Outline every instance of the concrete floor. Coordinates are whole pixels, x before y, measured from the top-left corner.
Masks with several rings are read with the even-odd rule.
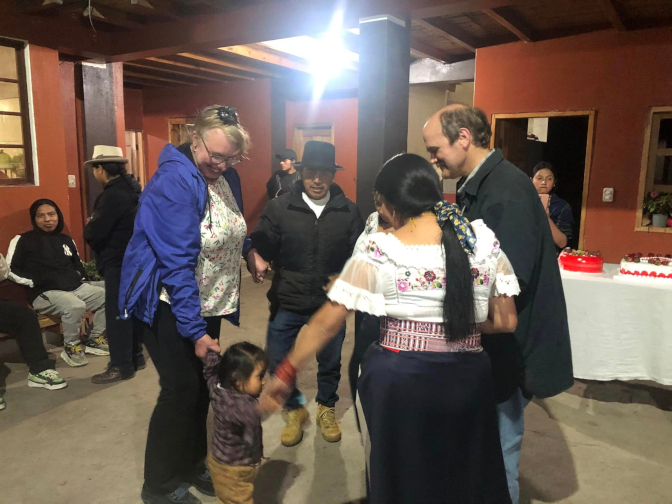
[[[9,406],[0,413],[0,504],[84,504],[139,503],[147,425],[159,389],[156,372],[151,364],[132,380],[109,386],[97,386],[90,383],[90,376],[105,369],[106,357],[92,357],[87,367],[70,368],[58,359],[57,367],[70,386],[57,392],[26,387],[27,370],[13,341],[1,341],[0,348],[0,387]],[[672,389],[648,383],[619,383],[578,382],[570,391],[548,400],[536,400],[526,409],[526,434],[521,461],[521,503],[672,504]],[[270,460],[262,467],[257,483],[257,503],[334,504],[361,502],[365,495],[363,452],[355,425],[345,373],[339,391],[342,398],[336,409],[343,426],[343,441],[336,444],[325,443],[312,423],[299,447],[285,448],[278,442],[283,423],[278,414],[264,423],[265,454]],[[221,338],[222,345],[244,340],[264,344],[268,304],[264,297],[268,284],[256,286],[249,277],[243,279],[242,328],[224,327]],[[312,417],[315,413],[315,367],[302,373],[299,383],[307,398]],[[352,334],[349,330],[343,352],[346,365],[352,350]],[[61,348],[49,346],[50,351],[57,357]],[[213,503],[216,499],[201,496],[204,503]]]

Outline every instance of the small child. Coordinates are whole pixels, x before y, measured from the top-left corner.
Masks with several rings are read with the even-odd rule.
[[[214,416],[214,430],[211,452],[207,458],[218,502],[225,504],[253,504],[254,482],[263,454],[261,415],[258,409],[258,399],[266,382],[264,378],[268,364],[268,358],[262,349],[247,341],[230,346],[223,356],[211,351],[207,354],[204,374],[209,390]]]

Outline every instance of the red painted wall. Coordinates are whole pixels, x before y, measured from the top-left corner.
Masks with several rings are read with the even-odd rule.
[[[75,135],[74,131],[65,131],[64,126],[61,95],[61,77],[59,69],[59,59],[57,51],[31,45],[29,49],[32,80],[32,94],[34,106],[35,138],[37,149],[39,180],[39,186],[24,186],[16,187],[0,186],[0,251],[5,255],[12,236],[32,229],[28,210],[33,201],[45,197],[54,200],[62,210],[66,227],[65,232],[70,233],[71,216],[67,183],[66,135]]]
[[[60,80],[61,106],[63,117],[63,131],[66,132],[64,145],[66,156],[66,169],[67,175],[74,175],[76,180],[76,188],[67,188],[71,218],[70,225],[71,235],[76,244],[81,257],[85,257],[85,246],[83,238],[83,230],[84,220],[82,216],[82,208],[80,166],[79,149],[77,137],[75,90],[75,66],[73,62],[61,61],[60,66]]]
[[[143,128],[146,139],[147,174],[149,178],[156,171],[159,153],[169,140],[169,118],[195,116],[199,110],[209,105],[215,104],[235,106],[239,113],[241,122],[249,132],[252,139],[253,146],[248,155],[248,159],[236,166],[241,179],[245,216],[249,231],[253,229],[267,201],[265,184],[271,174],[270,159],[271,130],[270,111],[270,81],[266,79],[258,79],[253,81],[236,82],[180,88],[144,90],[142,97],[143,117]]]
[[[618,262],[625,253],[638,252],[672,253],[672,234],[634,232],[638,186],[647,110],[651,106],[672,105],[672,39],[669,28],[663,29],[623,33],[608,31],[530,44],[518,43],[477,50],[474,103],[488,114],[596,109],[597,115],[585,229],[585,249],[601,250],[607,262]],[[605,186],[615,188],[614,203],[602,203],[602,190]]]
[[[124,88],[124,101],[125,123],[125,130],[143,130],[143,91],[139,89]]]
[[[295,127],[302,124],[323,123],[332,123],[334,130],[334,141],[336,153],[336,163],[345,169],[337,173],[335,181],[343,190],[349,199],[356,202],[357,148],[358,104],[357,98],[346,98],[344,99],[326,99],[319,102],[302,102],[287,101],[286,106],[286,131],[287,147],[292,148]]]

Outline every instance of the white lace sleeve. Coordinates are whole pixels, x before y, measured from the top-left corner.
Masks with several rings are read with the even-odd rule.
[[[363,312],[378,316],[386,316],[384,295],[377,290],[379,268],[374,262],[370,260],[364,252],[357,253],[349,259],[339,277],[326,296],[332,301],[342,305],[349,310]]]
[[[520,292],[519,284],[512,266],[506,255],[503,251],[499,250],[497,261],[496,276],[492,292],[491,297],[505,296],[509,297],[518,295]]]

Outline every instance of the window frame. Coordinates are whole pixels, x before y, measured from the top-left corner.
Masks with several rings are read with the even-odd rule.
[[[23,149],[25,162],[25,177],[13,179],[0,179],[0,186],[29,185],[35,185],[34,161],[33,156],[33,142],[31,128],[31,114],[30,107],[27,65],[26,58],[27,45],[25,42],[2,38],[0,38],[0,46],[13,48],[16,52],[17,74],[18,80],[10,79],[0,78],[0,82],[6,82],[18,84],[19,88],[19,97],[21,112],[0,112],[0,115],[4,115],[21,117],[23,140],[23,145],[16,144],[0,145],[0,148],[15,148]]]
[[[644,226],[642,222],[644,214],[643,209],[643,205],[645,194],[652,191],[667,192],[672,192],[672,185],[658,185],[654,184],[655,161],[660,152],[657,143],[659,134],[660,120],[672,118],[672,106],[657,106],[655,107],[650,107],[647,114],[647,118],[640,171],[639,185],[636,216],[635,231],[653,233],[664,233],[668,234],[672,233],[672,228],[665,228],[653,227],[652,225]]]

